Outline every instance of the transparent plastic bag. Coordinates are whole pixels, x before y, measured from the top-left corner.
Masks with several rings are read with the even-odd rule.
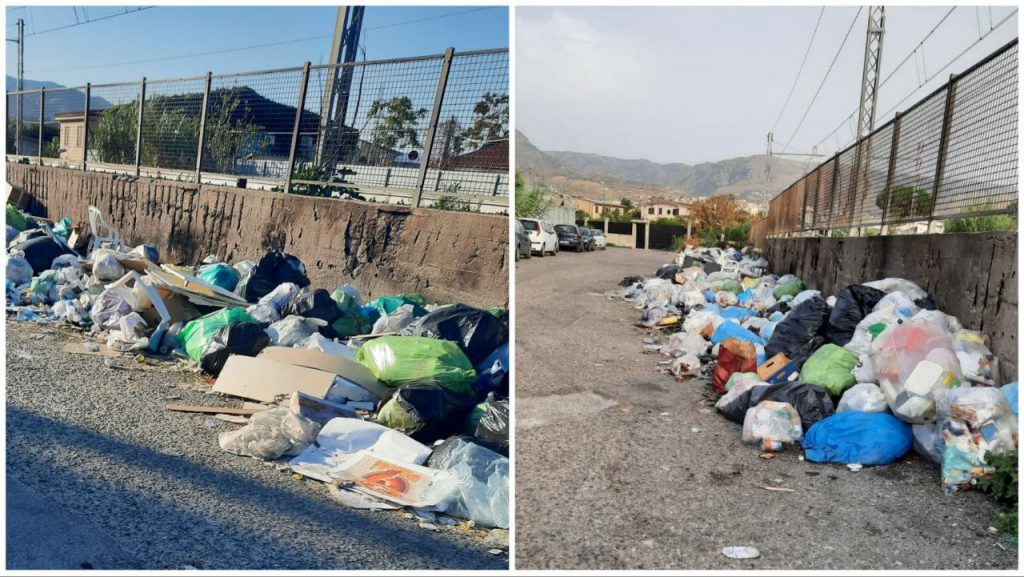
[[[266,330],[271,339],[271,344],[275,346],[291,347],[300,345],[311,336],[318,333],[320,327],[328,325],[325,321],[315,318],[308,318],[292,315],[270,325]]]
[[[1018,431],[1017,419],[1005,395],[996,387],[971,387],[967,386],[949,390],[941,389],[935,392],[936,410],[940,420],[956,420],[967,424],[973,432],[979,432],[977,444],[982,453],[992,452],[1001,454],[1015,450]]]
[[[922,424],[916,424],[912,426],[913,440],[913,447],[916,452],[921,455],[927,457],[935,463],[942,463],[944,449],[945,447],[941,429],[941,424],[936,422]]]
[[[371,334],[398,333],[414,322],[415,318],[414,306],[410,304],[406,304],[401,306],[396,310],[388,315],[379,317],[373,326]]]
[[[7,280],[11,282],[16,286],[20,286],[31,282],[33,277],[33,270],[31,265],[28,260],[18,257],[13,257],[8,259],[6,270]]]
[[[886,399],[879,386],[873,383],[859,383],[849,388],[843,393],[836,410],[838,412],[883,412],[889,409]]]
[[[134,311],[118,320],[117,327],[109,332],[107,339],[107,346],[113,350],[123,352],[146,349],[149,345],[149,340],[146,335],[147,324],[141,316]]]
[[[885,278],[885,279],[864,283],[862,283],[866,286],[880,290],[887,293],[891,293],[899,291],[904,293],[912,300],[918,300],[928,297],[927,292],[922,289],[916,284],[908,280],[900,278]]]
[[[678,378],[699,376],[701,364],[697,354],[691,351],[687,351],[681,356],[675,359],[671,367],[672,373]]]
[[[698,333],[692,332],[681,332],[670,335],[668,343],[662,348],[661,353],[666,356],[677,357],[684,355],[688,351],[701,355],[705,354],[711,344]]]
[[[247,425],[235,431],[224,432],[219,435],[219,444],[222,450],[241,456],[250,456],[265,460],[275,459],[284,455],[298,455],[316,440],[320,425],[309,419],[296,415],[284,407],[276,407],[265,411],[254,414]]]
[[[437,506],[450,515],[471,520],[478,525],[489,527],[509,528],[508,481],[509,459],[478,444],[459,437],[453,437],[437,448],[427,463],[430,468],[442,470],[449,473],[437,487],[445,491],[445,497]]]
[[[990,386],[996,386],[1000,385],[999,364],[998,358],[989,350],[987,336],[978,331],[960,330],[954,334],[953,339],[954,348],[964,376],[968,380]]]
[[[871,344],[872,361],[877,375],[879,384],[894,415],[906,422],[919,424],[931,421],[935,418],[934,390],[941,386],[956,386],[961,379],[960,367],[949,335],[931,323],[909,320],[892,327],[881,334]],[[945,372],[935,374],[936,367]]]
[[[130,291],[123,288],[106,289],[98,295],[91,307],[90,316],[94,323],[103,328],[115,328],[121,318],[133,312],[133,307],[129,300]]]
[[[258,300],[258,305],[263,305],[272,307],[277,314],[279,318],[287,304],[298,295],[300,288],[294,283],[287,282],[279,285]]]
[[[782,403],[771,401],[762,401],[758,405],[747,410],[744,420],[742,434],[742,440],[747,443],[758,444],[765,451],[775,451],[782,448],[784,444],[797,442],[802,438],[803,434],[800,417],[796,410],[788,403]]]
[[[92,254],[93,262],[93,276],[100,281],[112,281],[120,279],[125,274],[123,266],[119,262],[116,255],[113,251],[106,249],[98,249]]]

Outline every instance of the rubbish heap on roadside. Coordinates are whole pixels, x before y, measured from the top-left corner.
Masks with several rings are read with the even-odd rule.
[[[417,517],[456,526],[453,516],[467,519],[470,526],[508,529],[508,492],[509,368],[507,311],[475,308],[464,304],[430,305],[418,294],[383,296],[364,303],[359,291],[346,283],[332,290],[312,287],[303,263],[291,255],[271,250],[259,260],[228,264],[210,256],[196,267],[161,263],[157,248],[145,245],[130,248],[95,207],[89,207],[90,225],[76,228],[67,218],[51,227],[7,204],[6,308],[10,319],[47,324],[61,322],[75,326],[116,352],[169,356],[217,378],[211,390],[248,401],[241,408],[169,405],[168,410],[228,416],[243,427],[219,434],[219,446],[228,453],[270,461],[285,458],[292,473],[331,484],[331,494],[346,506],[369,509],[415,508]]]
[[[937,310],[931,295],[909,280],[889,278],[845,286],[837,295],[824,296],[793,275],[766,274],[769,263],[763,258],[733,249],[688,248],[650,277],[626,277],[608,297],[624,299],[643,312],[636,325],[668,334],[662,343],[646,337],[644,350],[656,350],[670,359],[658,363],[680,381],[710,376],[719,414],[742,426],[742,440],[759,448],[765,459],[788,447],[799,447],[807,461],[843,463],[853,468],[893,463],[913,450],[941,465],[942,490],[947,493],[968,488],[993,472],[986,457],[1014,451],[1017,446],[1017,382],[1003,384],[987,335],[964,327],[956,318]]]

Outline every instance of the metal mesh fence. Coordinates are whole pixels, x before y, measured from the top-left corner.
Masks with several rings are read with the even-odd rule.
[[[988,226],[1015,228],[1018,188],[1018,74],[1017,40],[1007,44],[850,147],[842,151],[787,188],[771,201],[766,219],[757,224],[754,232],[768,236],[803,234],[845,235],[956,232],[981,230]],[[1004,215],[997,224],[973,222],[972,217]]]
[[[132,173],[182,180],[233,184],[244,177],[248,186],[304,194],[330,195],[348,190],[357,196],[375,196],[380,191],[408,202],[424,195],[421,206],[428,206],[442,195],[495,198],[507,207],[509,191],[509,102],[507,49],[502,49],[378,61],[302,67],[266,71],[91,86],[86,109],[86,87],[41,91],[8,92],[8,154],[46,159],[48,164]],[[39,133],[40,103],[44,110],[42,140]],[[22,143],[15,144],[20,119]]]

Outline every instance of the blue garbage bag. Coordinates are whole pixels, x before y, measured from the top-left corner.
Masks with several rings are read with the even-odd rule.
[[[1003,385],[1000,389],[1006,397],[1015,415],[1018,415],[1018,382],[1014,382]]]
[[[743,307],[733,306],[720,311],[719,314],[726,319],[732,319],[737,321],[741,321],[756,314],[752,311]]]
[[[488,393],[503,390],[508,391],[508,381],[510,368],[509,359],[509,344],[505,343],[499,347],[475,367],[478,376],[472,385],[478,399],[486,397]]]
[[[715,294],[714,292],[710,290],[706,290],[704,294],[707,301],[707,302],[711,303],[715,302]]]
[[[199,279],[216,286],[229,292],[233,291],[236,287],[240,279],[239,272],[227,264],[221,263],[208,265],[201,268],[197,275]]]
[[[752,297],[752,292],[748,289],[742,292],[737,294],[737,302],[743,303],[749,301]]]
[[[735,338],[762,346],[766,343],[761,337],[740,325],[735,321],[727,319],[718,326],[713,333],[711,339],[712,344],[717,344],[731,338]]]
[[[912,428],[889,413],[840,412],[814,423],[805,434],[802,443],[805,457],[812,462],[832,462],[845,464],[858,463],[865,465],[887,465],[909,453],[913,442]]]

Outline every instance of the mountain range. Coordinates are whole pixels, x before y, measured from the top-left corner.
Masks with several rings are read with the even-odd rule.
[[[738,199],[760,202],[764,188],[764,155],[757,155],[691,165],[680,163],[657,163],[642,159],[624,159],[594,154],[565,151],[542,151],[532,144],[526,136],[516,131],[516,167],[528,182],[557,188],[561,192],[594,199],[615,200],[625,197],[638,198],[642,195],[693,198],[725,194],[732,194]],[[773,158],[773,177],[771,197],[787,187],[804,174],[805,163],[787,159]]]
[[[84,91],[79,90],[52,92],[46,96],[45,111],[46,121],[53,121],[56,114],[70,112],[81,112],[84,106]],[[39,100],[37,94],[24,94],[21,101],[24,108],[23,115],[26,122],[35,122],[38,118]],[[22,83],[24,91],[36,90],[40,88],[53,89],[61,89],[66,87],[55,82],[26,79]],[[90,110],[103,109],[110,107],[111,103],[104,98],[90,94]],[[6,79],[6,91],[16,91],[17,79],[7,74]],[[9,116],[13,122],[15,115],[15,107],[14,98],[10,96],[8,104],[10,109]]]

